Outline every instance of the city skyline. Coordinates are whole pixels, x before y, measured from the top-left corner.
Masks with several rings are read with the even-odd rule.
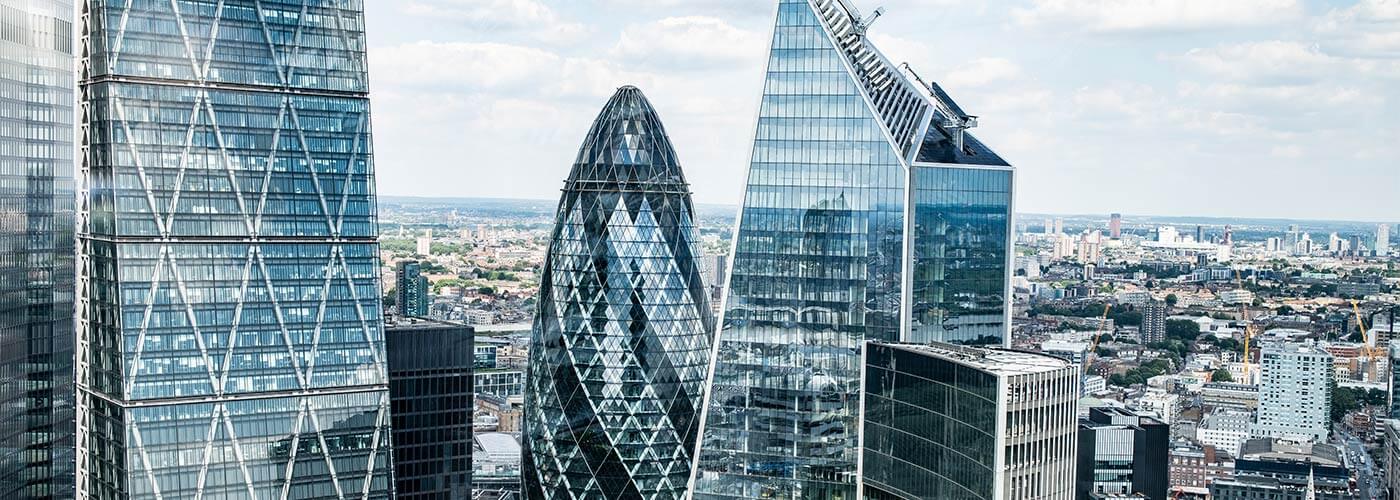
[[[1143,2],[1131,0],[1118,9],[1094,10],[1092,2],[1020,1],[995,7],[966,0],[853,1],[864,12],[882,5],[905,15],[877,20],[870,32],[895,64],[907,60],[928,78],[943,82],[970,114],[986,116],[981,134],[1022,170],[1026,184],[1017,207],[1030,212],[1230,215],[1370,221],[1400,211],[1400,201],[1384,194],[1400,177],[1386,160],[1395,156],[1397,86],[1385,84],[1400,73],[1382,35],[1400,27],[1400,9],[1382,2],[1259,0],[1229,4],[1184,0],[1172,15],[1157,15]],[[745,126],[755,112],[770,4],[729,0],[642,3],[626,0],[593,3],[415,0],[371,5],[371,64],[376,68],[375,97],[389,110],[381,115],[380,157],[402,175],[384,178],[383,193],[395,195],[459,195],[549,199],[554,189],[506,177],[488,187],[473,182],[452,153],[464,139],[499,145],[481,151],[487,161],[509,150],[524,172],[543,175],[545,166],[567,161],[578,138],[565,124],[588,120],[588,106],[622,84],[641,84],[657,97],[690,164],[697,203],[739,204],[736,181],[743,176],[752,131]],[[411,180],[431,176],[460,182],[417,186]],[[1286,203],[1287,199],[1329,199],[1366,203]],[[521,84],[541,78],[564,81],[548,88]],[[940,49],[938,40],[959,40],[957,51]],[[1311,182],[1324,171],[1328,182]]]

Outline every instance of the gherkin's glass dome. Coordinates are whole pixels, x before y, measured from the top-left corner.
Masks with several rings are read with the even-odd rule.
[[[527,382],[523,448],[525,497],[532,499],[671,499],[684,497],[697,435],[714,323],[699,266],[699,247],[689,189],[659,118],[640,90],[630,86],[619,89],[600,114],[586,138],[565,186],[542,278]]]

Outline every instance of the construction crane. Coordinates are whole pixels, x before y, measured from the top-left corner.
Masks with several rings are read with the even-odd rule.
[[[1362,338],[1362,351],[1366,357],[1370,368],[1375,370],[1377,366],[1377,357],[1385,354],[1383,350],[1377,345],[1373,346],[1369,337],[1369,332],[1357,301],[1353,300],[1352,304],[1357,323],[1358,329]],[[1379,378],[1381,374],[1376,372],[1376,377]]]
[[[1090,349],[1085,355],[1084,363],[1081,375],[1087,375],[1089,367],[1092,363],[1093,357],[1097,351],[1099,345],[1107,323],[1107,318],[1111,309],[1111,304],[1105,304],[1105,309],[1093,339]]]
[[[1248,304],[1242,302],[1241,306],[1241,318],[1245,324],[1245,330],[1243,350],[1243,372],[1244,383],[1250,383],[1251,379],[1250,374],[1251,365],[1250,358],[1250,344],[1253,333],[1253,325],[1248,313]],[[1242,277],[1239,269],[1234,269],[1235,273],[1237,288],[1244,289]]]

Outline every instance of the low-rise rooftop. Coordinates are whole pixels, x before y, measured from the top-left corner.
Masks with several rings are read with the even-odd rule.
[[[1044,354],[998,348],[971,347],[940,343],[920,344],[910,344],[878,342],[877,344],[893,348],[936,356],[987,372],[1000,375],[1020,375],[1052,372],[1072,366],[1069,362],[1061,358]]]

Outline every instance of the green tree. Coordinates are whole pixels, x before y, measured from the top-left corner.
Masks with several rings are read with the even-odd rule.
[[[1337,387],[1332,381],[1333,389],[1332,405],[1330,411],[1331,421],[1338,422],[1344,418],[1346,414],[1360,408],[1362,403],[1358,401],[1356,393],[1351,388]]]
[[[1212,373],[1210,382],[1234,382],[1233,376],[1231,375],[1229,371],[1222,369],[1218,369]]]
[[[1170,339],[1176,339],[1188,342],[1196,341],[1200,334],[1200,326],[1193,321],[1187,320],[1168,320],[1166,323],[1166,336]]]
[[[1168,294],[1165,300],[1166,304],[1170,307],[1175,307],[1179,301],[1179,297],[1175,293],[1171,294]]]

